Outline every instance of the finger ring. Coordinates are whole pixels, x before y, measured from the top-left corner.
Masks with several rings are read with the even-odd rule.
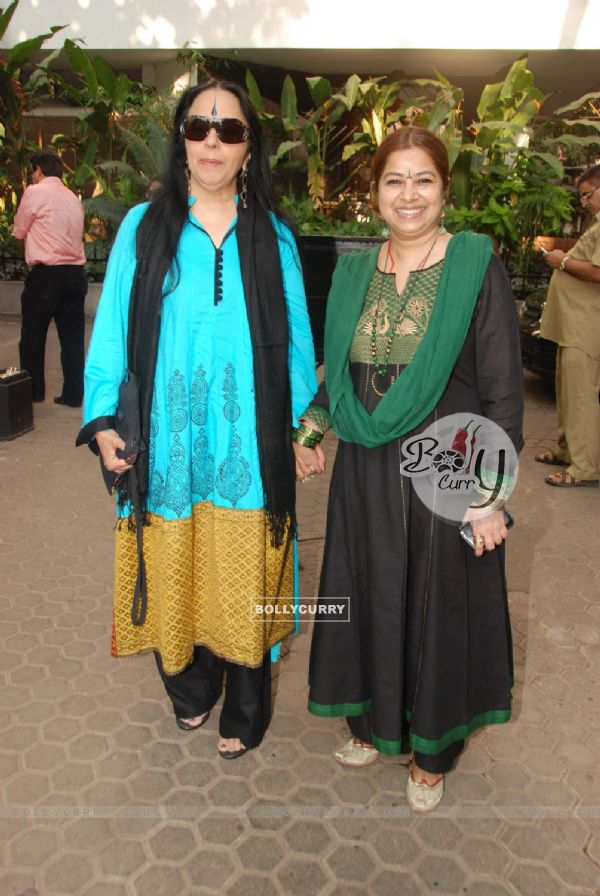
[[[475,545],[478,546],[483,546],[485,543],[485,537],[481,535],[476,535],[474,539]]]

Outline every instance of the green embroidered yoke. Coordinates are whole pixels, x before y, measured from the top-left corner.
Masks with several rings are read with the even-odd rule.
[[[405,365],[411,361],[426,331],[434,304],[438,285],[443,266],[443,260],[424,270],[411,272],[402,293],[397,293],[394,273],[384,273],[376,269],[372,278],[355,332],[349,355],[351,362],[371,363],[373,322],[375,318],[375,343],[376,349],[375,362]],[[391,328],[395,329],[390,352],[386,359],[386,350]]]

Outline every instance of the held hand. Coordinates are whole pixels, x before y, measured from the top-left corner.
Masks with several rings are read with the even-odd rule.
[[[293,446],[296,462],[296,480],[302,481],[316,473],[323,473],[325,466],[325,457],[321,448],[318,444],[314,449],[306,446],[300,445],[294,442]]]
[[[492,551],[507,538],[508,532],[504,520],[504,511],[500,510],[484,515],[479,511],[469,508],[466,513],[463,522],[471,522],[475,543],[474,553],[476,557],[481,557],[485,551]]]
[[[101,454],[104,465],[107,470],[121,474],[132,468],[132,465],[127,463],[125,459],[117,457],[116,451],[125,449],[125,442],[120,438],[115,430],[110,429],[96,433],[96,441]]]
[[[562,252],[564,251],[558,249],[554,249],[544,254],[544,260],[551,268],[555,270],[559,269],[564,257],[568,253]]]

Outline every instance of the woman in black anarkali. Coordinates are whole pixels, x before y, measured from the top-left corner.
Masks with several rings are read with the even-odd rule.
[[[346,716],[353,737],[335,755],[344,765],[369,765],[380,752],[393,755],[412,749],[413,759],[407,789],[409,803],[414,810],[430,811],[442,798],[444,777],[463,748],[465,736],[483,725],[507,721],[511,713],[512,649],[504,569],[504,543],[507,533],[501,508],[472,523],[476,546],[474,551],[460,538],[457,523],[449,522],[425,506],[415,492],[410,479],[400,473],[402,443],[446,415],[462,413],[490,418],[504,430],[518,451],[521,447],[522,381],[514,299],[500,260],[487,257],[461,342],[434,404],[407,433],[373,446],[368,432],[353,441],[344,420],[331,483],[324,560],[319,593],[323,598],[350,596],[350,621],[315,625],[310,662],[309,710],[319,716]],[[378,249],[340,259],[328,305],[329,356],[325,356],[326,379],[302,420],[296,450],[300,472],[318,471],[324,462],[318,438],[337,418],[331,419],[331,394],[336,388],[335,330],[346,308],[346,297],[366,283],[347,358],[355,395],[370,416],[403,370],[407,370],[428,331],[433,311],[442,301],[444,269],[459,264],[458,241],[439,229],[448,169],[444,146],[430,133],[418,128],[405,128],[387,137],[375,157],[373,169],[379,209],[390,230],[390,241]],[[445,298],[449,316],[460,298]],[[434,367],[440,353],[431,352]]]

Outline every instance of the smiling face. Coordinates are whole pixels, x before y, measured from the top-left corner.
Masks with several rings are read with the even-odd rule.
[[[420,147],[410,147],[390,153],[377,186],[377,199],[379,211],[389,228],[392,237],[419,242],[430,238],[438,229],[442,215],[444,203],[444,188],[442,179],[430,155]]]
[[[237,175],[249,156],[249,143],[230,144],[222,143],[217,136],[215,129],[211,129],[205,140],[201,141],[185,140],[185,148],[190,174],[190,190],[193,197],[200,198],[207,195],[224,199],[232,199],[237,190]],[[194,100],[188,111],[187,116],[203,116],[209,118],[234,118],[248,124],[244,116],[238,99],[226,90],[208,89],[199,94]]]

